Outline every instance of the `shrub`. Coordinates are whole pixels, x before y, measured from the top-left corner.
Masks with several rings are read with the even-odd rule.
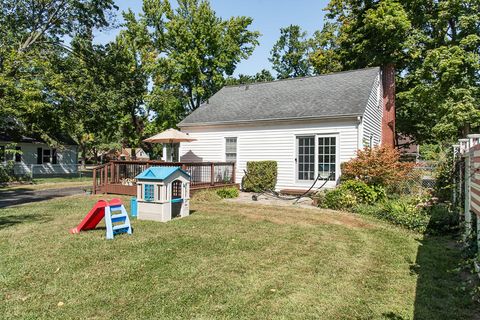
[[[0,182],[8,182],[16,180],[17,178],[14,173],[14,162],[12,161],[7,161],[6,166],[0,165]]]
[[[453,210],[449,207],[443,204],[439,204],[431,206],[425,209],[430,216],[430,220],[427,232],[433,234],[444,234],[454,232],[458,230],[459,226],[459,215]]]
[[[395,199],[390,199],[377,203],[374,205],[359,205],[355,207],[353,211],[359,214],[372,216],[392,223],[418,232],[426,232],[430,220],[430,216],[426,210],[420,207],[412,199],[414,198],[405,197]]]
[[[427,228],[429,221],[429,216],[426,211],[405,199],[401,198],[402,199],[391,200],[385,201],[384,205],[383,216],[384,219],[398,225],[403,226],[409,229],[420,232],[425,232]]]
[[[371,186],[369,187],[372,188],[376,195],[376,201],[378,201],[386,199],[387,197],[386,189],[382,186],[376,185]]]
[[[221,198],[237,198],[239,195],[239,191],[237,188],[233,187],[228,187],[230,188],[225,188],[219,189],[216,191],[217,195]]]
[[[358,179],[370,186],[375,185],[387,187],[403,181],[412,173],[413,167],[416,165],[413,163],[400,161],[400,153],[394,149],[386,147],[377,147],[371,148],[367,147],[362,150],[357,150],[357,157],[343,164],[342,169],[342,179],[347,180]]]
[[[0,183],[9,182],[11,179],[8,173],[7,172],[6,168],[4,166],[0,165]]]
[[[274,190],[275,188],[277,177],[277,161],[248,161],[247,164],[247,174],[242,180],[242,189],[246,191],[253,192],[260,192],[266,190]]]
[[[351,192],[356,197],[356,201],[359,203],[372,204],[377,201],[377,195],[376,191],[365,183],[359,180],[348,180],[340,185],[339,188],[347,190]]]
[[[441,201],[446,201],[451,200],[451,196],[455,187],[455,184],[453,178],[459,173],[455,171],[455,163],[453,157],[453,152],[447,152],[440,156],[439,155],[440,160],[435,168],[435,173],[434,171],[435,179],[435,184],[434,188],[436,194]]]
[[[349,190],[342,188],[338,188],[331,190],[327,190],[324,194],[320,193],[317,198],[319,206],[323,208],[327,208],[337,210],[349,210],[353,208],[357,203],[357,199],[354,193]]]

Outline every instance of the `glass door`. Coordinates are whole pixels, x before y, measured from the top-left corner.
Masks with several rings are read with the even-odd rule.
[[[321,180],[328,180],[332,181],[336,180],[336,136],[326,136],[324,137],[318,137],[318,174]]]
[[[314,180],[315,176],[315,136],[304,136],[302,137],[297,137],[297,179],[300,181],[310,181]]]

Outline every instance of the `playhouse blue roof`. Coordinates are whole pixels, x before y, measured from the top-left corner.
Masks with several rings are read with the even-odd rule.
[[[151,167],[145,170],[134,178],[138,179],[159,180],[164,180],[168,178],[169,176],[178,171],[179,171],[185,174],[189,177],[190,177],[190,175],[179,167],[171,167],[160,166],[156,167]]]

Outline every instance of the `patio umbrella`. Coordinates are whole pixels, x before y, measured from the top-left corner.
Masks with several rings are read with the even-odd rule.
[[[172,128],[171,128],[155,135],[144,140],[143,139],[144,142],[155,143],[169,143],[171,148],[171,152],[172,162],[173,160],[174,152],[173,145],[174,143],[187,142],[196,141],[196,139],[190,137],[188,134],[184,133]]]

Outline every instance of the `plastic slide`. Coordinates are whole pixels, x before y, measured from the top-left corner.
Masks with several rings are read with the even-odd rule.
[[[103,200],[99,200],[88,213],[78,226],[72,229],[70,229],[70,233],[75,234],[81,231],[94,229],[100,221],[104,218],[105,214],[105,208],[110,205],[107,201]]]

